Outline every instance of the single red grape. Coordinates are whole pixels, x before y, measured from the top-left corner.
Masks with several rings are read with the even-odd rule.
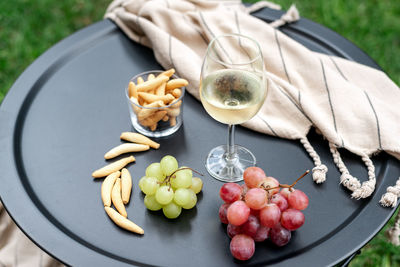
[[[221,205],[219,209],[219,217],[221,222],[225,224],[228,224],[227,214],[227,210],[230,205],[231,204],[225,203]]]
[[[231,204],[227,211],[227,217],[230,224],[237,225],[241,225],[246,222],[248,218],[250,213],[250,209],[246,204],[244,201],[238,200]]]
[[[256,234],[260,225],[259,219],[255,216],[253,215],[249,215],[249,217],[247,221],[242,225],[241,226],[243,233],[253,238]]]
[[[230,224],[228,224],[227,227],[227,233],[230,238],[232,238],[238,234],[241,234],[242,232],[242,228],[241,226],[237,226]]]
[[[244,171],[243,175],[244,181],[248,188],[253,188],[258,187],[262,179],[266,177],[265,173],[261,168],[257,167],[249,167]]]
[[[258,187],[263,186],[261,187],[268,188],[276,188],[274,189],[268,190],[268,192],[270,196],[275,194],[279,192],[279,181],[273,177],[264,177],[259,184]]]
[[[278,223],[275,227],[270,229],[269,234],[270,239],[275,245],[280,246],[280,247],[285,245],[290,241],[291,237],[291,232],[283,227],[279,224]]]
[[[230,244],[230,250],[233,257],[239,260],[246,260],[250,259],[253,255],[255,251],[255,244],[254,240],[250,237],[246,235],[242,234],[240,234],[233,237]]]
[[[292,191],[288,188],[283,188],[280,192],[281,195],[287,199],[288,199],[289,196],[291,192]]]
[[[265,190],[260,188],[252,188],[246,193],[245,197],[245,201],[246,203],[251,209],[258,210],[262,208],[266,205],[267,199],[267,194]]]
[[[262,225],[261,224],[257,231],[254,237],[253,238],[255,242],[261,242],[267,239],[269,234],[270,228],[266,227]]]
[[[219,193],[222,200],[227,203],[232,203],[236,201],[241,199],[242,189],[243,188],[239,185],[235,183],[226,183],[220,188],[220,192]]]
[[[290,193],[290,194],[288,198],[288,203],[290,207],[299,210],[303,210],[307,208],[309,201],[309,200],[305,193],[297,189]]]
[[[282,212],[287,209],[289,205],[287,200],[281,193],[277,193],[271,197],[270,203],[274,203],[275,204],[280,208],[281,212]]]
[[[275,226],[280,220],[281,216],[281,212],[279,208],[276,204],[267,204],[264,208],[260,210],[260,214],[259,215],[261,224],[267,227],[271,228]],[[229,208],[228,211],[229,213]]]
[[[282,226],[291,231],[295,230],[299,228],[303,225],[305,221],[305,217],[303,213],[300,211],[296,209],[289,208],[283,212],[281,218],[281,222]]]

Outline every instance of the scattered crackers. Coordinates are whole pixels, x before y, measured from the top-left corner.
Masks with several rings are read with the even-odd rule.
[[[105,210],[107,214],[113,222],[122,228],[138,234],[144,234],[144,230],[140,227],[128,219],[128,215],[125,206],[129,202],[132,189],[132,177],[128,170],[124,167],[135,161],[135,157],[131,155],[113,162],[97,170],[92,173],[93,178],[99,178],[106,177],[103,182],[101,188],[101,197]],[[119,138],[129,142],[117,146],[108,151],[103,157],[107,160],[127,153],[147,151],[151,148],[158,149],[160,144],[141,134],[130,132],[123,132]],[[156,79],[154,76],[150,79]],[[110,206],[114,205],[115,209]]]

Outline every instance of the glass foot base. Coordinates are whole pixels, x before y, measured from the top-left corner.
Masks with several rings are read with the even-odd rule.
[[[211,150],[206,160],[206,168],[210,175],[216,179],[225,182],[237,182],[243,180],[243,173],[246,168],[250,167],[255,166],[256,162],[255,156],[247,149],[241,146],[235,145],[235,150],[236,154],[235,157],[229,160],[226,156],[227,150],[227,145],[221,145]]]

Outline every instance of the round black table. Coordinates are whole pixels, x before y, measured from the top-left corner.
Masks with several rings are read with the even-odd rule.
[[[229,239],[218,218],[218,209],[221,202],[217,193],[222,183],[213,179],[205,172],[204,161],[209,149],[225,142],[226,126],[218,123],[207,115],[199,102],[189,95],[185,96],[184,126],[173,136],[159,140],[161,149],[135,154],[137,161],[129,167],[134,179],[133,197],[127,208],[128,216],[145,230],[145,236],[138,236],[118,228],[106,217],[100,197],[101,181],[91,179],[92,171],[104,165],[103,153],[120,143],[119,136],[121,132],[131,130],[123,89],[130,77],[142,71],[162,68],[156,63],[151,50],[132,42],[110,21],[103,20],[74,34],[51,48],[33,63],[17,80],[0,106],[0,196],[7,210],[21,229],[40,247],[64,263],[75,266],[123,266],[127,265],[148,266],[233,266],[238,265],[323,266],[340,263],[365,245],[387,222],[395,210],[382,208],[378,202],[388,185],[392,185],[400,174],[400,165],[385,153],[373,158],[376,167],[377,189],[370,198],[358,201],[350,198],[349,193],[339,185],[339,173],[332,161],[327,144],[321,137],[311,133],[310,140],[329,169],[326,182],[321,185],[314,184],[310,176],[297,186],[311,197],[309,208],[305,211],[306,221],[302,228],[294,232],[290,244],[278,249],[269,242],[256,245],[255,257],[244,263],[233,259],[229,251]],[[197,207],[182,214],[177,220],[168,220],[160,213],[146,211],[137,183],[147,165],[167,154],[173,154],[182,165],[190,166],[204,174],[204,192],[200,194]],[[258,160],[258,165],[266,170],[267,174],[279,178],[282,183],[290,183],[307,169],[313,168],[312,161],[299,142],[270,137],[238,127],[236,140],[254,152]],[[280,29],[312,50],[343,57],[374,67],[379,68],[366,54],[341,36],[306,19]],[[353,174],[363,180],[367,179],[367,171],[359,158],[343,151],[343,159]],[[280,11],[265,9],[253,14],[267,21],[275,19],[281,15]]]

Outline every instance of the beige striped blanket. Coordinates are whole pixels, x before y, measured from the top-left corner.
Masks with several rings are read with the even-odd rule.
[[[0,267],[58,267],[63,265],[44,252],[28,239],[25,235],[16,225],[9,216],[0,201]]]

